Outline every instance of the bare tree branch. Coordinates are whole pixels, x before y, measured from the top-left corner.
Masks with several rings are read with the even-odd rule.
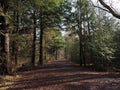
[[[109,14],[110,12],[110,11],[101,7],[94,5],[92,1],[90,0],[91,3],[93,7],[95,7],[108,12]]]
[[[2,32],[0,32],[1,35],[5,36],[6,35]]]
[[[100,3],[106,8],[107,8],[112,15],[117,18],[120,19],[120,14],[118,13],[114,10],[102,0],[99,0]]]

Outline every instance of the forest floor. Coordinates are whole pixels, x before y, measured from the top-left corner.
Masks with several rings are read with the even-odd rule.
[[[6,90],[4,89],[11,90],[120,90],[120,75],[119,73],[111,72],[100,72],[94,71],[88,68],[79,67],[79,65],[76,65],[72,63],[65,60],[59,60],[51,62],[50,63],[35,69],[29,71],[19,72],[18,75],[15,76],[10,78],[9,79],[5,78],[4,82],[10,82],[6,84],[0,84],[0,90]]]

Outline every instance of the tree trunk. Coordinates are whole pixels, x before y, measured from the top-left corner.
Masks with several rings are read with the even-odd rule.
[[[10,66],[9,65],[10,61],[10,57],[9,54],[10,56],[9,49],[9,33],[5,33],[4,35],[0,35],[1,41],[1,51],[0,49],[2,63],[2,67],[3,73],[9,74],[10,72]]]
[[[83,58],[82,58],[82,47],[84,47],[82,46],[82,40],[80,39],[80,66],[82,66],[83,63]],[[81,38],[81,37],[80,37]]]
[[[67,59],[68,59],[67,56],[67,48],[65,46],[64,53],[64,58]]]
[[[7,25],[6,24],[7,20],[5,16],[0,16],[0,24],[1,22],[0,29],[1,31],[0,32],[2,32],[1,36],[0,34],[1,42],[0,44],[2,45],[0,45],[1,49],[0,50],[2,63],[3,73],[9,73],[9,67],[10,69],[9,64],[9,59],[10,61],[9,52],[9,34],[7,29]]]
[[[80,60],[80,66],[82,66],[83,62],[83,54],[82,56],[83,51],[82,48],[83,50],[82,39],[82,18],[81,13],[82,9],[81,11],[81,5],[79,5],[79,7],[78,11],[79,9],[78,13],[78,17],[79,21],[78,22],[78,32],[79,38],[79,42],[80,46],[79,44],[80,48],[80,54],[79,52]],[[81,0],[79,1],[81,4]]]
[[[7,69],[7,73],[11,72],[9,70],[10,66],[9,65],[10,61],[10,57],[9,46],[9,33],[6,33],[5,36],[5,54],[6,52],[5,57],[6,65]]]
[[[58,57],[58,51],[56,46],[55,53],[55,58],[57,61]]]
[[[18,63],[17,59],[18,61],[17,57],[18,59],[18,46],[16,41],[12,41],[12,46],[11,44],[12,48],[12,55],[11,53],[12,57],[12,58],[15,64],[17,65]]]
[[[40,9],[40,39],[39,37],[40,42],[39,53],[39,64],[42,65],[43,65],[43,33],[44,35],[43,30],[43,20],[42,15],[43,17],[42,13],[42,9]]]
[[[82,56],[83,52],[83,48],[82,39],[82,32],[81,23],[83,22],[79,21],[78,25],[79,31],[79,41],[80,51],[79,55],[80,53],[80,66],[82,66],[83,62],[83,54]]]
[[[83,57],[84,67],[86,67],[86,49],[85,51],[86,46],[84,44],[83,51]]]
[[[18,46],[17,41],[13,41],[13,46],[12,44],[13,50],[14,63],[17,65],[18,63]],[[19,30],[19,15],[18,11],[14,11],[14,17],[16,17],[15,20],[16,22],[15,29],[17,33]]]
[[[35,16],[36,12],[34,10],[34,26],[33,37],[32,50],[32,58],[31,63],[34,67],[35,63],[36,50],[36,43],[35,45],[36,41],[36,16],[35,18],[36,14]]]
[[[87,23],[88,29],[88,34],[89,34],[87,38],[88,38],[90,43],[92,40],[93,35],[91,33],[90,26],[90,22],[89,15],[87,15],[87,19],[88,19]],[[94,61],[93,58],[93,54],[92,49],[89,49],[90,57],[90,64],[95,62],[92,61]],[[92,29],[94,29],[93,27]],[[93,31],[94,33],[94,30]]]
[[[10,73],[10,65],[9,67],[10,58],[9,53],[10,55],[9,50],[9,36],[8,29],[7,25],[8,27],[7,23],[8,23],[6,16],[0,16],[0,32],[2,32],[4,33],[0,35],[1,41],[0,45],[1,44],[0,54],[1,52],[0,56],[1,55],[2,64],[3,68],[3,73],[5,70],[5,73]],[[5,15],[8,9],[8,1],[6,0],[0,0],[1,7],[3,8],[3,12]]]

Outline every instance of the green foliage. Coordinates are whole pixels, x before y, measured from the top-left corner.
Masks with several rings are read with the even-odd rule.
[[[114,56],[115,57],[113,61],[112,62],[114,67],[119,68],[120,68],[120,30],[119,29],[116,31],[115,32],[113,40],[114,42],[114,47],[115,51]]]
[[[71,60],[74,62],[79,63],[79,57],[80,59],[79,52],[80,54],[79,50],[80,52],[79,47],[80,49],[79,45],[79,41],[78,37],[74,37],[74,35],[72,36],[70,31],[66,32],[65,36],[64,36],[66,44],[65,50],[66,56],[65,55],[66,59]]]
[[[115,43],[113,39],[114,39],[114,35],[115,33],[112,27],[113,27],[114,23],[115,22],[111,19],[103,15],[100,19],[101,19],[101,22],[97,22],[96,20],[96,25],[95,27],[97,28],[94,28],[94,32],[93,33],[91,42],[89,42],[90,48],[90,49],[92,52],[92,54],[94,58],[93,57],[94,61],[94,65],[100,68],[110,69],[108,68],[111,67],[112,67],[112,62],[115,57],[114,54],[115,56],[115,51],[114,47]]]
[[[12,47],[12,43],[16,45],[13,46],[17,47],[17,51],[15,52],[18,52],[18,55],[24,57],[32,55],[31,54],[31,44],[33,43],[29,42],[33,39],[32,38],[30,35],[25,35],[13,34],[15,35],[11,35],[11,47]],[[13,43],[14,42],[16,43]],[[12,49],[13,48],[11,48],[11,49]]]
[[[114,52],[112,38],[112,34],[114,33],[110,33],[108,30],[106,33],[102,33],[102,35],[98,32],[100,31],[94,33],[96,34],[94,37],[92,43],[91,41],[92,51],[93,51],[95,55],[96,53],[98,57],[102,57],[101,56],[106,60],[111,60],[113,58]]]
[[[71,31],[67,38],[67,52],[71,57],[72,60],[80,60],[80,56],[81,52],[82,54],[83,59],[85,57],[83,56],[88,57],[82,61],[84,62],[85,60],[88,61],[88,59],[90,63],[95,65],[96,66],[104,68],[112,67],[113,63],[114,65],[114,60],[119,66],[118,62],[120,61],[118,61],[120,54],[120,49],[119,32],[119,27],[116,23],[115,19],[114,19],[111,17],[107,16],[107,15],[104,11],[100,10],[96,11],[87,0],[77,0],[73,5],[75,10],[72,12],[71,13],[71,9],[67,7],[73,6],[70,4],[67,6],[65,6],[66,10],[65,8],[66,12],[67,12],[65,18],[67,23],[66,27],[67,25],[68,30],[72,30]],[[82,52],[78,51],[80,50],[80,47],[82,47],[83,51]],[[81,41],[82,45],[80,45],[79,41],[80,43]],[[116,28],[117,26],[118,28]],[[70,34],[70,38],[69,36]],[[72,39],[73,38],[75,39]],[[91,59],[93,60],[90,60]],[[115,60],[116,59],[118,60]]]
[[[53,53],[55,52],[56,47],[57,49],[64,48],[65,47],[65,41],[64,38],[62,37],[61,33],[58,28],[51,28],[51,31],[48,32],[51,32],[49,33],[50,34],[49,41],[47,42],[47,46],[46,46],[48,52],[51,53],[52,50]],[[50,30],[50,29],[49,30]],[[50,33],[51,33],[51,34]]]
[[[12,28],[10,30],[10,35],[11,39],[10,43],[15,42],[18,47],[18,52],[19,56],[26,57],[31,55],[32,37],[32,33],[34,28],[36,28],[36,43],[35,43],[37,55],[38,57],[39,44],[38,40],[39,36],[39,31],[42,31],[41,28],[42,27],[44,33],[43,37],[44,57],[47,60],[55,58],[55,54],[58,48],[59,49],[66,49],[66,53],[73,61],[78,62],[79,62],[82,56],[87,57],[86,60],[89,60],[91,64],[96,64],[94,65],[105,67],[109,65],[107,64],[113,65],[119,67],[120,63],[120,30],[119,23],[115,24],[117,21],[114,19],[108,16],[105,12],[101,10],[97,10],[92,7],[89,1],[90,0],[10,0],[8,1],[9,5],[9,11],[6,15],[10,20]],[[60,31],[60,28],[68,31],[68,33],[63,37]],[[1,7],[0,9],[1,15],[5,16],[4,15],[4,14]],[[90,61],[90,57],[93,57],[92,60]]]
[[[78,45],[79,47],[79,41],[76,37],[76,40],[75,38],[73,42],[72,40],[73,43],[71,48],[71,52],[72,56],[71,57],[73,61],[74,59],[74,62],[79,63],[80,62],[79,58],[80,60],[80,54],[79,56],[80,51]]]

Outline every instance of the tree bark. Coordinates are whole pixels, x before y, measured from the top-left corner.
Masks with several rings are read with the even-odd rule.
[[[99,0],[99,1],[104,7],[108,9],[113,16],[119,19],[120,19],[120,14],[118,13],[109,6],[102,0]]]
[[[13,51],[14,62],[17,66],[18,62],[18,46],[17,41],[13,41],[13,46],[12,44],[13,49],[12,47]],[[19,12],[18,11],[14,11],[14,17],[16,17],[15,20],[16,24],[14,30],[15,28],[15,32],[18,32],[19,30]]]
[[[43,17],[42,12],[42,8],[40,8],[40,39],[39,37],[40,42],[39,53],[39,64],[42,65],[43,65],[43,33],[44,35],[43,30],[43,19],[42,15]]]
[[[0,35],[1,41],[1,51],[0,49],[2,63],[2,67],[3,73],[9,74],[10,72],[10,67],[9,62],[10,64],[10,59],[9,46],[9,33],[5,33],[4,35]]]
[[[34,24],[33,37],[32,50],[32,58],[31,63],[34,67],[35,63],[36,50],[36,43],[35,45],[36,41],[36,16],[35,18],[36,14],[36,11],[34,11]]]
[[[1,43],[0,48],[1,46],[0,53],[2,62],[3,72],[4,73],[10,73],[10,64],[9,66],[10,61],[10,57],[9,53],[10,55],[9,50],[9,38],[8,27],[7,23],[8,25],[8,21],[6,17],[6,16],[2,16],[1,14],[0,19],[0,32],[2,32],[2,34],[0,36],[1,41],[0,45]],[[6,15],[6,13],[8,10],[8,1],[6,0],[0,0],[1,7],[3,8],[3,13]]]
[[[56,46],[55,48],[55,58],[57,61],[58,57],[58,50]]]
[[[83,59],[82,56],[83,58],[82,52],[83,54],[82,50],[83,46],[82,44],[82,40],[80,36],[80,65],[81,67],[83,63]]]
[[[16,41],[12,41],[11,47],[12,45],[12,51],[11,49],[12,53],[11,51],[12,58],[15,64],[17,65],[18,63],[17,59],[18,61],[17,57],[18,59],[18,45]]]
[[[9,44],[9,33],[5,33],[5,58],[7,70],[7,73],[10,73],[9,68],[11,67],[9,65],[10,61],[10,57]]]
[[[78,11],[79,9],[78,16],[79,20],[78,23],[78,27],[79,31],[78,29],[79,40],[80,50],[79,49],[80,53],[79,51],[80,61],[80,66],[82,66],[83,62],[83,54],[82,56],[83,51],[82,48],[83,50],[82,39],[82,22],[81,18],[82,20],[81,15],[81,6],[79,6],[79,7]],[[81,0],[80,0],[80,2],[81,4]]]

